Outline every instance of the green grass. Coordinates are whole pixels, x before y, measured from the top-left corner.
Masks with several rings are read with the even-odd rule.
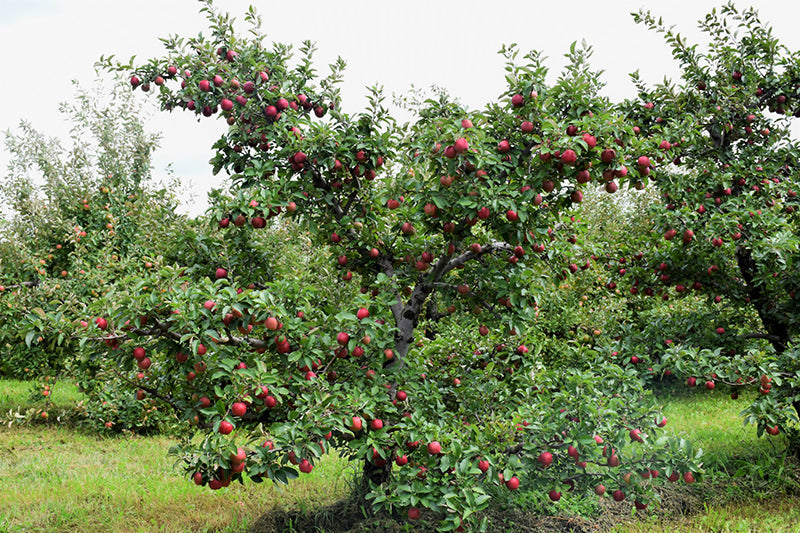
[[[786,438],[782,435],[757,438],[754,426],[744,426],[739,414],[753,398],[747,395],[733,401],[724,392],[674,389],[661,391],[658,396],[665,406],[664,412],[676,434],[691,440],[694,445],[704,450],[706,476],[703,481],[690,487],[675,485],[679,499],[682,491],[700,503],[699,512],[685,517],[669,516],[655,510],[633,522],[620,525],[613,529],[614,533],[675,532],[749,532],[753,531],[788,532],[800,532],[800,469],[793,459],[785,457]]]
[[[0,379],[0,413],[4,413],[10,409],[16,409],[22,406],[44,406],[47,402],[47,398],[40,393],[45,382],[32,382],[4,379]],[[58,406],[73,406],[84,398],[74,383],[63,381],[49,383],[51,387],[51,394],[49,398],[49,403]],[[38,392],[34,395],[34,390]]]
[[[0,428],[0,532],[44,531],[53,532],[181,532],[198,531],[243,532],[263,513],[273,508],[304,511],[318,508],[346,497],[349,492],[348,483],[353,477],[346,460],[332,456],[317,465],[311,474],[302,476],[288,487],[279,487],[270,483],[237,485],[218,491],[194,485],[173,468],[174,458],[167,456],[167,449],[176,442],[167,436],[147,437],[129,436],[103,437],[51,423]],[[30,407],[30,383],[1,380],[0,385],[0,405],[4,413],[10,409]],[[59,383],[53,390],[51,401],[53,406],[66,405],[81,400],[75,385]],[[35,404],[43,406],[43,400],[36,399]]]
[[[686,532],[735,533],[767,532],[774,533],[797,533],[800,529],[800,510],[798,498],[782,497],[775,497],[767,501],[755,501],[744,504],[739,503],[735,504],[731,503],[723,505],[707,506],[703,512],[697,515],[666,521],[655,519],[644,520],[638,523],[619,526],[611,531],[615,533],[682,533]]]
[[[333,455],[319,463],[311,475],[304,475],[284,489],[268,483],[237,485],[218,491],[195,486],[176,471],[167,450],[174,440],[166,436],[146,437],[133,436],[103,437],[51,422],[46,424],[0,427],[0,532],[46,531],[59,532],[183,532],[196,531],[245,532],[267,511],[276,510],[314,514],[349,495],[354,472],[345,460]],[[706,479],[690,487],[674,484],[676,492],[684,491],[698,502],[693,516],[681,517],[653,508],[647,514],[613,529],[618,533],[701,531],[705,532],[800,531],[800,499],[792,494],[799,494],[800,469],[782,456],[784,436],[757,438],[753,426],[743,426],[739,415],[748,398],[733,401],[720,391],[659,391],[669,422],[667,427],[705,450]],[[30,396],[31,383],[0,380],[0,416],[11,409],[43,405],[44,400]],[[59,382],[53,389],[49,408],[68,407],[83,399],[73,384]],[[591,515],[596,506],[583,509]]]
[[[194,485],[172,468],[172,459],[165,454],[172,441],[166,437],[127,437],[105,438],[83,435],[72,430],[53,426],[0,429],[0,470],[4,484],[0,496],[0,530],[17,531],[89,532],[106,531],[245,531],[249,523],[269,508],[277,506],[286,509],[308,509],[331,503],[347,495],[347,463],[333,456],[286,489],[266,484],[233,485],[227,490],[214,491]]]

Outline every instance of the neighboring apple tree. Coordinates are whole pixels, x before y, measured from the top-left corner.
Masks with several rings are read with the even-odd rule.
[[[536,291],[571,247],[570,218],[591,182],[601,182],[608,193],[640,181],[647,157],[657,159],[659,141],[638,134],[630,120],[600,94],[599,74],[588,67],[589,49],[572,46],[564,73],[550,86],[538,54],[520,55],[515,46],[505,48],[508,90],[482,111],[468,111],[444,93],[423,101],[410,100],[414,122],[399,126],[384,107],[379,89],[371,89],[368,109],[354,116],[343,112],[337,87],[345,63],[337,60],[320,80],[312,64],[313,45],[304,43],[296,62],[288,45],[266,45],[256,13],[248,11],[249,38],[234,33],[231,19],[205,4],[212,35],[165,39],[166,56],[135,66],[102,61],[107,68],[131,72],[132,87],[156,93],[163,108],[222,118],[228,126],[215,146],[213,169],[230,173],[230,196],[218,195],[209,213],[224,242],[257,242],[259,233],[293,218],[300,227],[296,240],[309,239],[308,253],[316,255],[293,271],[265,274],[251,258],[222,249],[212,256],[217,263],[198,278],[196,268],[177,259],[133,280],[130,289],[93,302],[82,343],[90,353],[104,343],[116,347],[104,357],[141,401],[173,407],[199,434],[174,450],[195,482],[216,489],[238,479],[286,481],[311,469],[330,448],[364,463],[364,485],[375,508],[407,509],[409,519],[419,518],[419,506],[442,513],[442,531],[472,522],[496,492],[524,488],[557,502],[564,492],[611,494],[618,500],[633,498],[642,509],[652,497],[652,485],[666,479],[692,482],[699,465],[688,442],[658,435],[665,422],[633,371],[595,359],[555,371],[542,363],[541,347],[527,343],[536,327]],[[278,256],[284,251],[273,243],[268,253]]]
[[[77,86],[73,102],[61,105],[61,114],[72,125],[68,140],[49,137],[25,122],[5,135],[5,145],[12,159],[0,183],[3,212],[0,233],[0,375],[52,382],[66,374],[90,396],[77,413],[92,425],[116,430],[133,429],[140,431],[155,429],[168,417],[149,412],[129,394],[110,385],[111,377],[88,353],[82,353],[74,334],[91,303],[125,290],[128,275],[138,277],[162,261],[176,255],[177,237],[190,234],[190,225],[173,210],[177,203],[174,194],[151,179],[151,154],[157,144],[157,136],[145,132],[145,116],[127,87],[117,83],[116,87],[87,90]]]
[[[137,261],[140,269],[157,254],[163,227],[174,227],[177,217],[171,209],[175,203],[167,190],[150,187],[150,155],[157,143],[157,137],[145,132],[140,108],[119,83],[112,89],[90,91],[77,86],[74,102],[61,104],[60,113],[73,125],[68,141],[48,137],[24,121],[17,130],[5,132],[5,147],[11,155],[9,166],[0,182],[3,216],[0,241],[0,342],[4,345],[0,373],[17,377],[34,377],[44,374],[59,374],[72,350],[68,332],[57,325],[109,289],[109,281],[117,279]]]
[[[739,12],[730,4],[710,14],[700,23],[710,42],[706,51],[691,45],[648,13],[638,13],[635,20],[663,34],[683,69],[682,86],[666,82],[651,89],[637,80],[640,101],[625,104],[626,122],[637,128],[638,135],[659,148],[655,156],[639,159],[636,170],[660,195],[647,212],[654,223],[604,255],[607,288],[625,292],[636,306],[653,297],[674,304],[673,315],[649,315],[659,322],[623,331],[619,357],[623,362],[635,357],[643,366],[681,374],[690,386],[705,386],[709,391],[722,384],[737,398],[739,387],[754,387],[761,392],[747,411],[746,420],[757,423],[759,434],[785,432],[796,439],[794,424],[800,411],[800,389],[797,341],[800,304],[800,230],[798,184],[800,146],[789,130],[794,117],[800,117],[800,56],[784,48],[752,9]]]

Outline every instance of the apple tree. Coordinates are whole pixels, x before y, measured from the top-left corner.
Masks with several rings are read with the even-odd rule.
[[[129,73],[132,88],[155,94],[164,110],[192,112],[201,120],[219,117],[225,130],[214,146],[213,171],[230,174],[230,194],[215,196],[209,220],[222,242],[257,242],[258,235],[287,222],[299,225],[291,246],[303,246],[312,257],[288,271],[260,272],[247,257],[220,249],[202,276],[179,258],[132,280],[129,289],[92,303],[81,346],[91,352],[109,343],[120,349],[101,355],[139,399],[173,408],[196,434],[174,450],[195,482],[218,489],[237,479],[286,481],[308,471],[332,448],[362,463],[364,489],[375,507],[406,511],[413,521],[423,506],[441,513],[443,531],[464,527],[500,491],[525,489],[556,502],[564,492],[608,494],[646,506],[654,484],[682,476],[691,483],[700,466],[689,442],[661,435],[665,422],[634,372],[598,360],[556,370],[545,365],[534,341],[537,290],[572,243],[567,229],[589,183],[600,182],[608,193],[642,178],[636,163],[659,154],[651,139],[637,134],[630,120],[600,94],[599,74],[588,67],[589,48],[572,46],[566,68],[552,85],[539,55],[505,46],[507,90],[481,111],[466,109],[446,93],[406,101],[414,119],[401,125],[390,116],[379,88],[371,88],[367,109],[354,115],[344,112],[338,88],[345,62],[337,60],[326,77],[319,77],[313,63],[314,44],[304,42],[297,58],[289,45],[267,43],[253,8],[245,15],[249,34],[236,34],[231,17],[204,3],[211,35],[165,38],[166,55],[137,65],[100,60],[106,68]],[[284,249],[272,241],[269,254],[280,255]]]
[[[176,242],[193,234],[186,218],[176,213],[175,182],[166,187],[153,178],[151,155],[159,139],[145,130],[146,117],[124,81],[125,85],[87,89],[77,86],[74,98],[59,109],[71,126],[69,139],[52,138],[25,121],[5,135],[5,146],[12,158],[0,186],[3,210],[0,232],[0,375],[40,381],[38,394],[48,392],[55,380],[65,376],[77,382],[89,397],[77,413],[82,421],[105,430],[135,429],[140,431],[157,429],[173,415],[152,412],[108,383],[108,375],[81,349],[74,331],[82,329],[81,320],[92,301],[112,297],[128,276],[139,276],[185,250]]]
[[[604,283],[618,287],[637,305],[656,298],[670,304],[669,314],[658,314],[660,334],[642,323],[623,334],[619,352],[622,358],[634,357],[667,373],[676,372],[691,386],[726,387],[736,399],[740,387],[755,387],[761,392],[745,414],[746,421],[757,423],[758,433],[784,431],[796,439],[794,425],[800,412],[797,347],[800,275],[797,163],[800,148],[790,126],[800,114],[800,65],[797,54],[784,47],[752,8],[740,12],[730,3],[707,15],[700,26],[708,38],[708,47],[700,50],[648,12],[637,13],[636,20],[664,36],[683,72],[680,85],[669,81],[651,88],[638,80],[639,100],[624,104],[625,120],[637,129],[637,134],[655,150],[637,161],[634,171],[659,195],[647,212],[653,224],[608,251]]]

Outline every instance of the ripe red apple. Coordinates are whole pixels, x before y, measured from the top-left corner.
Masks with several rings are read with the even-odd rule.
[[[229,422],[224,420],[220,422],[218,430],[219,433],[225,435],[230,434],[234,428],[234,426]]]
[[[616,157],[616,152],[612,149],[605,149],[600,153],[600,158],[603,163],[608,164],[612,163]]]
[[[356,416],[355,416],[351,418],[351,423],[348,427],[355,433],[360,432],[363,428],[363,422],[361,418]]]
[[[342,345],[346,345],[349,341],[350,338],[348,333],[344,332],[340,332],[337,336],[337,340],[338,344]]]
[[[456,154],[461,154],[467,151],[469,147],[467,140],[464,138],[459,138],[454,142],[453,148]]]
[[[133,357],[138,360],[140,360],[144,358],[146,354],[145,349],[142,347],[135,347],[133,351]]]
[[[559,501],[561,497],[561,493],[555,490],[551,490],[548,494],[549,498],[554,502],[555,502]]]
[[[407,514],[409,519],[412,520],[419,520],[421,516],[421,512],[419,508],[415,507],[411,507],[410,509],[409,507]]]
[[[408,396],[406,392],[402,390],[399,390],[396,395],[397,400],[401,401],[405,401],[406,400]]]
[[[606,490],[605,486],[601,484],[596,486],[594,490],[595,494],[599,496],[603,496],[605,494]]]
[[[380,419],[377,418],[373,419],[369,422],[370,427],[374,432],[383,428],[383,421]]]
[[[687,244],[691,242],[694,236],[694,232],[690,229],[686,229],[682,235],[682,239],[685,244]]]
[[[490,467],[490,464],[488,460],[482,459],[483,460],[479,460],[478,465],[479,470],[483,473],[486,473]]]
[[[222,279],[227,277],[227,270],[221,267],[216,269],[215,274],[216,279]]]
[[[695,387],[697,383],[697,379],[694,377],[689,377],[687,380],[687,385],[690,387]]]
[[[150,358],[146,357],[145,357],[137,362],[138,367],[143,370],[147,370],[151,365],[152,363]]]
[[[395,463],[399,466],[405,466],[409,461],[408,457],[404,454],[405,455],[397,456],[395,459]]]
[[[532,133],[534,130],[534,124],[530,121],[523,121],[520,126],[521,131],[524,133]]]
[[[709,390],[713,390],[715,387],[715,383],[712,381],[710,380],[705,383],[705,388]]]
[[[242,402],[234,402],[231,407],[231,413],[233,416],[240,417],[244,416],[247,410],[246,404]]]
[[[612,493],[612,495],[613,499],[618,502],[622,501],[624,500],[626,495],[625,494],[622,490],[618,489]]]
[[[430,455],[437,455],[441,453],[441,447],[440,443],[436,441],[433,441],[427,445],[427,450]]]
[[[683,476],[684,481],[688,484],[691,484],[695,482],[695,478],[691,472],[685,472]]]
[[[548,452],[542,452],[537,458],[538,462],[544,467],[546,467],[553,463],[553,457],[552,453]]]
[[[520,483],[519,479],[515,476],[505,481],[505,483],[506,487],[510,490],[517,490],[519,487]]]
[[[564,151],[561,155],[561,161],[564,165],[571,166],[575,165],[577,159],[577,155],[573,150],[569,149]]]
[[[369,317],[369,313],[368,309],[364,308],[359,308],[356,315],[359,320],[362,320],[368,317]]]

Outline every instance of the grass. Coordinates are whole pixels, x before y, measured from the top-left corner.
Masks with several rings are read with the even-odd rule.
[[[265,512],[337,513],[331,506],[348,498],[354,473],[343,458],[331,456],[285,489],[267,483],[238,485],[218,491],[197,487],[180,475],[165,452],[173,442],[168,436],[144,437],[134,436],[102,437],[53,423],[0,428],[0,533],[31,531],[74,532],[186,532],[190,531],[247,532]],[[784,436],[757,439],[754,427],[743,427],[738,415],[748,398],[732,401],[722,392],[660,390],[669,427],[704,449],[707,474],[703,483],[672,485],[666,498],[692,498],[694,515],[682,517],[669,512],[668,505],[614,526],[615,533],[678,532],[800,531],[800,498],[792,495],[799,493],[800,468],[783,458]],[[43,405],[43,400],[30,394],[31,383],[0,380],[0,415],[23,406]],[[73,385],[59,382],[50,398],[51,408],[74,405],[82,396]],[[378,531],[374,522],[364,523],[358,531]],[[594,505],[572,511],[592,513],[600,506]],[[535,531],[544,529],[519,528],[515,531]],[[401,524],[390,531],[403,531]],[[625,517],[624,512],[613,520]]]
[[[758,438],[754,426],[744,426],[739,414],[753,397],[743,396],[735,402],[722,392],[690,391],[668,389],[659,392],[658,396],[665,406],[664,412],[676,433],[692,441],[695,446],[704,449],[706,475],[704,481],[690,487],[675,485],[675,491],[695,499],[700,508],[690,516],[677,516],[651,511],[650,515],[635,521],[617,525],[612,531],[616,533],[739,532],[763,531],[776,532],[800,532],[800,467],[784,454],[787,439],[782,435]]]
[[[349,495],[348,480],[353,478],[346,460],[332,456],[285,489],[268,483],[261,484],[233,485],[226,490],[214,491],[194,485],[173,468],[174,458],[167,457],[167,451],[173,440],[166,436],[150,437],[129,436],[101,437],[54,424],[0,428],[0,477],[3,483],[0,493],[0,532],[46,531],[53,532],[184,532],[192,531],[243,532],[262,514],[271,509],[309,511],[332,503]],[[5,411],[18,408],[20,399],[27,401],[30,383],[0,381],[0,407]],[[80,396],[74,386],[58,384],[51,398],[54,406],[76,401]]]
[[[685,532],[742,533],[759,532],[782,533],[795,533],[800,530],[800,510],[797,498],[783,497],[775,497],[769,500],[749,502],[743,505],[731,503],[706,507],[703,512],[696,515],[666,521],[658,519],[644,520],[638,523],[619,526],[612,530],[615,533],[681,533]]]
[[[323,462],[309,475],[292,484],[289,491],[275,486],[237,485],[217,492],[195,486],[173,469],[171,459],[165,454],[172,441],[165,437],[130,437],[101,438],[79,434],[70,429],[53,426],[0,430],[0,470],[4,485],[0,497],[0,517],[5,517],[5,524],[0,520],[0,531],[100,532],[169,531],[245,531],[254,518],[272,507],[287,509],[308,509],[326,505],[347,495],[347,463],[337,457]]]
[[[30,407],[35,406],[40,407],[45,406],[47,398],[40,394],[45,382],[29,382],[14,380],[0,379],[0,413],[4,413],[11,409],[16,409],[22,406]],[[60,381],[51,385],[51,394],[49,398],[49,403],[58,406],[71,406],[82,400],[83,396],[74,383]],[[33,395],[35,389],[38,393]]]

